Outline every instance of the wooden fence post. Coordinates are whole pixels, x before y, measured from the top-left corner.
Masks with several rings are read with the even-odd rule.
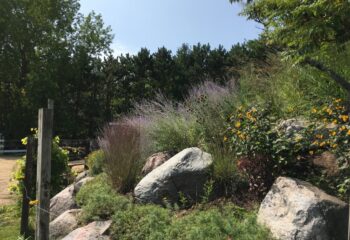
[[[50,205],[50,191],[51,169],[51,158],[52,138],[53,116],[53,109],[47,109],[39,109],[38,120],[38,142],[37,165],[37,200],[39,200],[37,207],[36,222],[36,227],[35,240],[49,240],[49,229],[50,215],[49,211]]]
[[[28,226],[29,210],[29,206],[30,196],[33,190],[32,191],[33,181],[33,167],[35,150],[36,144],[35,140],[33,136],[29,136],[27,140],[27,147],[26,154],[25,169],[24,188],[22,200],[22,206],[21,221],[20,234],[25,237],[26,240],[29,236]]]

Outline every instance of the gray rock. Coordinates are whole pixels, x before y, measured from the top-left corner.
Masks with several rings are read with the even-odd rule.
[[[87,171],[84,171],[78,174],[75,179],[75,182],[78,182],[84,178],[88,177],[89,173],[89,170],[85,170]]]
[[[77,206],[74,198],[77,193],[83,185],[87,182],[92,180],[94,178],[90,177],[85,177],[87,178],[84,178],[80,181],[67,187],[56,195],[50,200],[50,220],[52,221],[56,218],[63,213],[68,210],[77,208]]]
[[[142,174],[145,175],[147,174],[171,158],[171,157],[175,155],[169,152],[165,151],[166,152],[159,152],[154,154],[147,158],[146,162],[142,170]]]
[[[309,183],[291,178],[279,177],[274,184],[262,203],[259,210],[258,217],[258,222],[269,228],[276,239],[291,240],[345,240],[347,235],[347,229],[348,205],[344,202],[334,197],[327,194]]]
[[[79,214],[80,214],[82,210],[80,209],[72,209],[63,213],[53,221],[52,222],[51,221],[49,226],[50,230],[50,239],[54,240],[55,239],[59,239],[65,236],[76,228],[77,228],[78,224],[77,218]]]
[[[179,192],[183,193],[190,200],[196,201],[203,194],[203,186],[207,180],[208,174],[208,170],[212,163],[212,158],[210,154],[204,152],[198,148],[187,148],[174,156],[170,159],[146,175],[138,184],[134,190],[135,199],[140,202],[144,202],[163,203],[165,198],[171,202],[177,202],[179,197]]]
[[[83,227],[76,229],[63,238],[62,240],[108,240],[111,238],[108,236],[104,235],[109,228],[110,228],[112,221],[110,220],[108,221],[96,221],[89,224]]]
[[[73,185],[74,187],[74,194],[77,194],[83,185],[84,185],[88,182],[94,179],[94,177],[86,177],[82,179],[78,182]]]

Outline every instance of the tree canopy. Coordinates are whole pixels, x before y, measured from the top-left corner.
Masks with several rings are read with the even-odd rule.
[[[297,63],[307,64],[327,74],[350,94],[350,85],[349,81],[327,63],[331,57],[337,55],[337,52],[342,51],[350,39],[350,20],[349,16],[350,8],[350,2],[346,0],[327,1],[323,0],[307,0],[303,1],[295,0],[288,0],[284,1],[274,0],[256,0],[246,6],[242,14],[260,23],[264,26],[264,31],[262,37],[268,44],[272,44],[279,47],[285,57],[291,58]]]

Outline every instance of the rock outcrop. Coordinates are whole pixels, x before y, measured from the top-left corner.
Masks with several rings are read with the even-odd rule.
[[[171,158],[174,154],[166,151],[164,152],[159,152],[154,154],[147,158],[146,162],[142,170],[142,174],[145,175],[147,174]]]
[[[62,240],[108,240],[111,238],[108,236],[104,235],[111,225],[112,221],[110,220],[108,221],[96,221],[89,224],[83,227],[76,229],[63,238]]]
[[[139,182],[134,191],[135,199],[140,202],[150,202],[160,204],[164,202],[164,198],[171,202],[177,202],[179,197],[180,192],[190,199],[196,201],[202,194],[203,190],[203,186],[207,180],[208,170],[212,163],[212,159],[211,155],[197,148],[187,148],[174,156],[170,159],[149,173]]]
[[[76,194],[85,183],[93,179],[93,177],[88,177],[84,178],[78,182],[71,185],[66,188],[53,197],[50,201],[50,220],[52,221],[63,213],[68,210],[77,208],[77,206],[74,198]]]
[[[344,202],[334,197],[327,194],[316,187],[306,182],[289,178],[279,177],[275,182],[271,189],[261,204],[258,215],[258,222],[269,228],[276,239],[287,240],[345,240],[347,235],[348,213],[348,205]]]
[[[78,224],[77,218],[79,214],[80,214],[82,210],[80,209],[72,209],[63,213],[54,220],[54,221],[50,222],[50,239],[52,240],[59,239],[65,236],[72,231],[77,228]]]

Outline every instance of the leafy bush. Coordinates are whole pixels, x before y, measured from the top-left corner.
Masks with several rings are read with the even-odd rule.
[[[104,164],[105,158],[104,153],[102,150],[98,150],[93,152],[92,152],[86,157],[86,161],[91,175],[97,175],[103,172]]]
[[[240,107],[229,119],[229,125],[227,129],[227,133],[223,140],[227,143],[238,159],[237,164],[238,168],[246,173],[249,181],[251,191],[263,196],[268,191],[274,180],[274,176],[279,173],[279,166],[274,158],[275,155],[273,150],[274,146],[274,142],[276,139],[276,135],[272,130],[273,127],[270,112],[266,109],[255,107],[251,107],[247,109]]]
[[[119,122],[105,127],[101,137],[99,140],[100,146],[104,153],[106,166],[106,172],[111,180],[114,188],[121,193],[126,193],[132,190],[137,181],[138,175],[141,171],[142,166],[141,155],[142,150],[140,145],[141,141],[139,126],[123,122]]]
[[[130,202],[126,197],[118,195],[112,188],[108,183],[107,175],[101,174],[96,177],[91,181],[87,183],[81,188],[76,197],[77,204],[82,207],[83,211],[81,217],[81,221],[86,223],[92,221],[109,219],[115,212],[125,210],[130,203]]]
[[[336,99],[320,109],[312,108],[313,119],[310,119],[304,128],[294,132],[288,133],[284,130],[280,130],[278,126],[279,122],[271,110],[260,106],[246,107],[238,108],[235,113],[231,115],[228,121],[228,126],[224,140],[227,146],[235,153],[237,159],[237,167],[246,174],[252,192],[259,193],[258,196],[262,197],[269,189],[275,178],[280,175],[285,175],[299,178],[307,180],[338,196],[342,196],[350,191],[347,183],[349,178],[349,168],[346,162],[349,157],[349,147],[350,133],[349,116],[344,107],[340,103],[342,99]],[[337,178],[333,176],[327,176],[311,165],[310,161],[315,155],[319,155],[326,151],[331,151],[337,155],[340,166],[340,172]]]
[[[64,188],[67,184],[67,180],[71,174],[70,169],[68,166],[68,155],[66,151],[59,147],[59,141],[60,141],[59,137],[55,137],[52,142],[52,156],[51,174],[50,195],[53,196]],[[24,190],[24,182],[23,184],[25,169],[25,155],[23,158],[17,161],[18,165],[16,169],[13,174],[13,178],[17,182],[10,186],[10,191],[11,191],[17,194],[22,194]],[[37,156],[34,156],[33,173],[33,182],[36,178],[36,166]],[[31,199],[35,199],[36,189],[34,184],[34,186],[31,193],[28,193]],[[25,146],[27,143],[27,138],[23,138],[22,142]],[[36,132],[34,135],[36,139],[37,137]]]

